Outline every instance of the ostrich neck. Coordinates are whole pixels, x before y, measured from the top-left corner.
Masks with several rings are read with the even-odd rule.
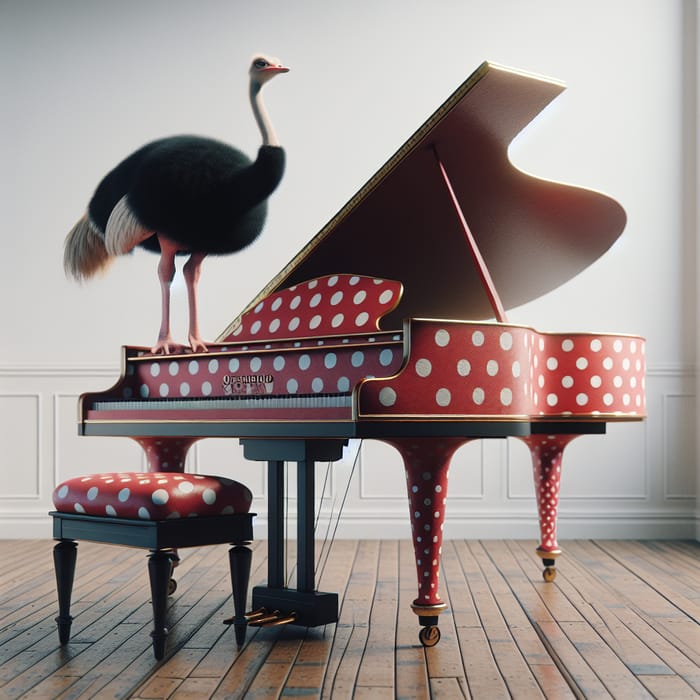
[[[251,104],[254,116],[262,135],[263,145],[276,146],[280,146],[268,115],[262,97],[262,85],[255,83],[251,83],[250,88],[250,96]]]

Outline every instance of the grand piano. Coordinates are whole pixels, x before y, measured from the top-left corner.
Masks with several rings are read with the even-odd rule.
[[[623,231],[627,218],[619,203],[600,193],[535,178],[512,167],[507,152],[512,139],[565,88],[560,82],[485,62],[459,86],[365,185],[231,323],[207,352],[155,355],[143,347],[123,347],[121,376],[112,389],[80,397],[79,432],[84,435],[127,436],[142,444],[151,471],[183,470],[188,447],[201,438],[239,438],[247,459],[268,462],[268,577],[265,585],[254,587],[251,624],[286,622],[310,627],[334,622],[338,616],[338,594],[317,591],[314,569],[315,462],[339,460],[349,439],[377,439],[394,446],[403,457],[417,572],[417,596],[411,607],[418,616],[420,641],[428,647],[439,641],[438,615],[446,608],[439,594],[439,567],[451,456],[470,439],[514,437],[525,442],[531,451],[541,537],[537,550],[547,582],[554,579],[559,548],[556,531],[562,456],[567,444],[578,436],[605,432],[606,423],[643,420],[645,413],[645,340],[639,336],[580,332],[544,332],[508,322],[506,309],[530,301],[564,283],[606,252]],[[295,587],[287,586],[284,574],[284,463],[297,462],[297,574]]]

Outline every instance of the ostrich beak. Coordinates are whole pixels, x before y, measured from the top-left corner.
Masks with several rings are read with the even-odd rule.
[[[281,65],[273,66],[272,65],[265,68],[263,72],[268,73],[284,73],[289,72],[289,68]]]

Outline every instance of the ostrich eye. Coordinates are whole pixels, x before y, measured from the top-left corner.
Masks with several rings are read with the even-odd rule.
[[[265,68],[265,67],[269,65],[268,62],[263,59],[258,59],[254,61],[254,66],[259,69]]]

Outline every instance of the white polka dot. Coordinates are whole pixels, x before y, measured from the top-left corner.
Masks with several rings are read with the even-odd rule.
[[[235,358],[232,358],[229,362],[228,366],[229,370],[229,371],[234,372],[232,373],[238,372],[240,365],[239,359]]]
[[[275,298],[271,306],[271,311],[276,311],[281,307],[282,303],[282,298],[280,297],[276,297],[278,298]]]
[[[85,508],[79,503],[75,503],[74,505],[74,509],[77,513],[84,514],[85,512]]]
[[[549,394],[548,394],[546,399],[547,403],[550,407],[554,407],[558,402],[558,397],[555,393],[551,393]]]
[[[514,361],[512,365],[511,370],[513,377],[516,378],[520,377],[521,371],[521,367],[519,361]]]
[[[485,398],[485,393],[482,387],[476,387],[472,393],[472,399],[475,404],[480,405],[484,402]]]
[[[323,392],[323,388],[324,384],[322,379],[318,377],[317,377],[312,380],[312,390],[317,393]]]
[[[364,353],[361,351],[357,351],[352,354],[351,361],[353,367],[359,367],[363,365],[364,361]]]
[[[360,312],[362,313],[358,314],[355,320],[355,324],[358,328],[366,324],[369,320],[369,314],[366,312]]]
[[[291,331],[296,331],[300,324],[300,319],[299,317],[295,317],[290,320],[290,321],[288,325],[288,330]]]
[[[623,347],[622,341],[618,339],[614,341],[613,347],[614,351],[618,353],[622,351]]]
[[[331,324],[333,328],[337,328],[342,325],[342,324],[344,320],[344,314],[340,313],[334,316],[331,322]]]
[[[450,335],[448,331],[443,329],[439,329],[435,334],[435,338],[434,339],[437,346],[441,347],[445,347],[449,344],[450,340]]]
[[[396,393],[391,387],[385,387],[380,390],[379,395],[379,400],[382,405],[386,407],[390,407],[394,405],[396,401],[397,397]]]
[[[588,360],[584,357],[579,357],[576,361],[576,367],[580,370],[585,370],[588,366]]]
[[[472,344],[477,347],[483,346],[485,339],[484,335],[482,331],[474,331],[472,335]]]
[[[214,490],[208,488],[203,491],[202,496],[203,501],[208,505],[212,505],[216,500],[216,494]]]
[[[333,276],[329,277],[327,283],[329,287],[331,287],[336,286],[339,280],[339,279],[338,275],[331,275]]]
[[[250,331],[253,335],[257,334],[260,330],[262,326],[262,322],[260,320],[256,320],[252,325]]]
[[[486,371],[489,376],[494,376],[498,374],[499,368],[498,362],[492,359],[487,362]]]
[[[309,308],[313,308],[317,307],[320,303],[322,299],[322,295],[319,293],[315,294],[315,296],[314,294],[309,303]]]
[[[111,517],[116,517],[117,513],[114,507],[110,505],[106,505],[105,508],[105,514]]]
[[[300,295],[296,295],[292,300],[290,303],[290,307],[289,308],[293,310],[299,307],[300,304],[302,299]]]
[[[563,387],[568,389],[569,388],[573,387],[574,382],[572,377],[568,375],[567,375],[562,378],[561,383]]]
[[[279,356],[276,356],[273,362],[273,366],[276,371],[280,371],[284,368],[285,364],[285,357],[281,355],[277,355]]]
[[[356,305],[363,303],[366,298],[367,294],[364,290],[361,290],[356,293],[353,298],[353,303]]]
[[[471,366],[470,362],[466,359],[460,359],[457,364],[457,371],[460,376],[464,377],[469,375],[471,370]]]
[[[252,357],[250,360],[250,368],[251,372],[257,372],[261,369],[262,363],[262,362],[261,358],[257,357]]]
[[[343,296],[343,292],[339,291],[336,291],[332,296],[330,301],[331,305],[335,306],[342,302]]]
[[[210,374],[214,374],[218,371],[219,367],[219,363],[217,359],[213,359],[209,361],[208,366],[208,370]]]
[[[590,347],[591,351],[595,352],[599,352],[602,348],[602,343],[600,339],[593,339],[590,343]]]
[[[602,380],[600,376],[596,375],[595,375],[590,378],[590,383],[593,388],[599,388],[602,384]]]
[[[299,368],[304,371],[308,369],[311,363],[311,359],[308,354],[304,354],[299,357],[298,364]]]
[[[505,332],[501,334],[499,341],[501,348],[507,351],[511,349],[513,344],[513,338],[510,332]]]
[[[604,369],[608,370],[608,371],[612,369],[614,365],[612,358],[608,357],[606,357],[603,361],[603,365]]]
[[[88,500],[93,501],[97,498],[99,492],[97,487],[93,486],[88,490],[86,495]]]
[[[57,496],[62,499],[66,497],[68,493],[69,490],[67,485],[63,485],[58,489],[57,494]]]
[[[194,490],[194,486],[191,482],[187,481],[181,481],[177,487],[179,491],[185,494],[189,494]]]
[[[202,383],[202,393],[204,396],[208,396],[211,394],[212,390],[212,386],[210,382],[206,381]]]
[[[169,393],[169,386],[165,383],[161,383],[159,387],[159,393],[161,397],[167,397]]]
[[[380,364],[385,367],[389,366],[393,360],[393,350],[387,348],[381,351],[379,358]]]
[[[557,369],[558,365],[558,360],[554,357],[549,357],[546,361],[546,367],[551,371],[553,371]]]
[[[268,327],[268,329],[270,333],[274,333],[278,331],[280,327],[281,323],[280,319],[278,318],[274,318],[270,323]]]
[[[152,363],[150,369],[151,376],[155,377],[159,376],[160,372],[160,365],[157,363]]]
[[[293,394],[297,393],[298,389],[298,381],[292,378],[287,381],[287,386],[286,384],[287,391],[288,393]]]
[[[500,393],[500,401],[503,406],[510,406],[512,402],[512,392],[510,388],[503,388]]]
[[[350,385],[349,378],[345,377],[340,377],[337,382],[337,390],[340,392],[345,392],[349,391]]]
[[[327,353],[324,358],[324,364],[327,369],[331,369],[335,367],[337,363],[337,355],[334,353]]]
[[[417,375],[424,378],[430,376],[432,369],[432,365],[430,361],[426,358],[422,358],[416,361],[415,370]]]
[[[563,340],[561,345],[562,349],[564,352],[568,352],[572,351],[574,347],[574,343],[573,340],[569,339],[564,339],[566,340]]]
[[[117,497],[120,502],[124,503],[129,499],[130,495],[130,489],[126,487],[122,489],[118,493]]]
[[[584,393],[579,393],[576,397],[576,401],[578,405],[583,406],[587,404],[589,399],[588,400],[588,396]]]
[[[382,304],[387,304],[393,300],[394,294],[392,290],[386,290],[382,292],[379,298],[379,302]]]
[[[138,510],[138,517],[142,519],[150,519],[150,514],[148,510],[144,507],[140,507]]]
[[[313,316],[309,323],[309,328],[313,330],[319,327],[322,321],[322,317],[320,315],[316,315],[314,316]]]
[[[603,397],[603,401],[606,406],[608,406],[612,405],[614,399],[612,394],[608,393],[606,393]]]
[[[446,388],[440,388],[436,393],[436,402],[438,406],[444,407],[448,406],[451,401],[451,395],[450,391]]]
[[[152,493],[151,499],[155,505],[163,505],[168,502],[169,496],[168,492],[164,489],[158,489]]]
[[[177,375],[179,370],[179,366],[177,362],[173,361],[169,363],[169,374],[173,377]]]

